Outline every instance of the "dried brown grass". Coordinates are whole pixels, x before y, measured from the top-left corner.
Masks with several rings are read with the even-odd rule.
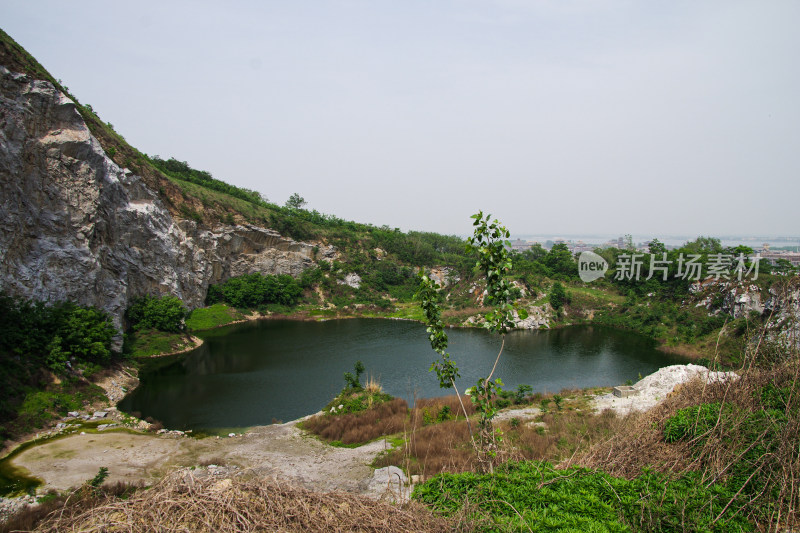
[[[407,401],[397,398],[390,401],[378,404],[362,412],[339,415],[317,415],[303,422],[302,427],[330,442],[338,442],[349,445],[365,443],[380,437],[407,432],[414,428],[419,428],[426,424],[426,420],[436,421],[445,407],[449,410],[449,417],[463,420],[463,410],[459,401],[455,395],[443,397],[417,400],[414,408],[409,410]],[[475,414],[475,409],[468,398],[464,398],[464,408],[470,416]]]
[[[451,420],[422,427],[416,426],[410,427],[406,437],[406,441],[402,447],[393,449],[376,460],[375,466],[403,465],[410,475],[418,474],[427,477],[443,472],[459,472],[477,469],[477,460],[475,451],[472,445],[467,424],[462,417],[458,420]]]
[[[363,387],[365,391],[371,395],[377,395],[382,393],[383,391],[382,387],[378,378],[370,374],[365,380]]]
[[[380,403],[365,411],[340,415],[332,415],[324,414],[314,416],[303,422],[303,428],[329,441],[337,441],[343,444],[356,444],[368,442],[381,436],[394,434],[403,431],[408,415],[408,403],[399,397],[387,402]]]
[[[682,443],[669,444],[664,441],[663,430],[666,420],[680,409],[692,406],[719,396],[720,385],[705,386],[698,380],[683,385],[680,389],[667,397],[663,402],[643,413],[633,413],[627,416],[608,439],[596,443],[574,458],[570,463],[588,467],[601,469],[613,475],[630,479],[639,475],[644,467],[664,473],[683,471],[687,467],[689,454],[687,446]]]
[[[465,409],[468,416],[474,415],[476,410],[469,397],[463,396],[460,403],[458,396],[452,395],[441,397],[417,399],[412,413],[412,421],[414,426],[421,427],[424,421],[424,413],[427,411],[429,417],[436,419],[442,411],[444,407],[448,408],[450,415],[453,419],[462,418]]]
[[[699,471],[707,484],[733,482],[732,488],[747,499],[746,511],[749,518],[771,532],[800,525],[796,512],[800,504],[800,358],[793,339],[788,343],[777,338],[768,325],[750,340],[738,378],[719,383],[705,384],[699,380],[682,386],[659,405],[622,426],[616,435],[575,458],[573,463],[592,468],[601,468],[611,474],[630,478],[639,474],[644,467],[678,476],[689,471]],[[710,427],[694,425],[705,429],[690,440],[667,444],[663,432],[666,423],[679,409],[713,403],[729,406],[720,409]],[[778,408],[765,392],[773,388],[782,389],[783,399]]]
[[[277,482],[260,479],[244,480],[240,479],[220,480],[209,477],[196,477],[186,470],[167,476],[151,489],[138,491],[127,499],[111,496],[99,499],[76,497],[72,503],[52,512],[36,527],[35,531],[51,533],[70,531],[87,533],[91,532],[112,531],[125,533],[159,531],[226,532],[275,531],[308,533],[337,531],[360,532],[420,532],[473,531],[476,527],[467,521],[440,518],[418,504],[395,505],[345,493],[318,493]]]
[[[54,491],[48,493],[49,498],[37,506],[27,506],[4,522],[0,524],[0,533],[5,533],[25,531],[31,531],[46,518],[55,514],[63,512],[65,505],[77,505],[83,508],[94,505],[111,498],[126,498],[144,486],[140,484],[133,484],[124,482],[104,483],[100,488],[94,488],[87,486],[82,487],[71,494],[59,494]]]
[[[522,422],[515,428],[509,420],[494,425],[503,432],[504,439],[499,448],[497,461],[516,460],[539,460],[558,461],[572,456],[578,451],[585,450],[597,443],[608,439],[626,421],[618,419],[611,411],[597,415],[576,411],[559,411],[545,414],[540,418],[547,427],[537,427],[529,421]],[[417,401],[420,407],[412,416],[405,444],[401,447],[390,451],[376,461],[376,466],[404,465],[410,474],[418,474],[427,477],[443,472],[474,471],[479,467],[476,454],[470,439],[467,426],[463,419],[427,425],[423,425],[422,410],[427,407],[431,413],[436,413],[440,399]],[[458,402],[453,395],[446,402]]]
[[[618,419],[612,411],[606,411],[597,415],[579,411],[558,411],[543,414],[538,422],[546,425],[538,426],[531,422],[522,422],[515,428],[510,421],[503,421],[499,426],[506,436],[505,450],[508,458],[516,460],[544,460],[555,462],[571,457],[578,452],[589,448],[595,444],[605,441],[627,422],[623,419]]]

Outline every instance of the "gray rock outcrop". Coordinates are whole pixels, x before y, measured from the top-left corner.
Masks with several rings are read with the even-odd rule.
[[[91,134],[73,102],[48,82],[13,73],[0,65],[0,289],[14,296],[51,302],[69,300],[102,308],[112,315],[118,327],[130,300],[136,296],[174,294],[192,308],[203,304],[208,285],[238,275],[254,272],[297,275],[313,264],[313,245],[285,238],[273,230],[247,225],[207,227],[192,221],[173,218],[160,199],[138,176],[114,163]]]

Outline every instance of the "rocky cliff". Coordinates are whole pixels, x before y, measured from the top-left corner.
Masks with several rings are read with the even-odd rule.
[[[250,272],[298,274],[313,263],[313,245],[292,241],[271,230],[250,225],[222,225],[208,227],[174,217],[140,177],[113,162],[92,135],[72,101],[50,83],[19,74],[0,66],[0,289],[11,295],[53,302],[66,299],[107,310],[119,326],[130,299],[143,295],[174,294],[192,307],[202,305],[209,284]]]
[[[793,277],[774,284],[767,289],[762,289],[757,284],[737,281],[709,280],[693,284],[689,291],[697,296],[699,300],[696,305],[707,309],[710,315],[721,314],[728,315],[735,319],[748,317],[752,312],[760,315],[770,322],[770,331],[778,332],[776,338],[790,346],[800,347],[800,278]]]

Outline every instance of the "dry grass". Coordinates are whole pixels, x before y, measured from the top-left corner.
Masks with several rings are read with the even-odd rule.
[[[365,411],[340,415],[317,415],[303,422],[303,428],[329,441],[337,441],[343,444],[356,444],[368,442],[381,436],[394,434],[403,431],[408,415],[408,403],[402,399],[396,398],[387,402],[380,403]]]
[[[548,412],[537,419],[537,423],[545,425],[537,425],[533,422],[521,422],[516,428],[511,421],[504,421],[498,425],[506,437],[506,453],[512,460],[544,460],[555,462],[565,459],[600,442],[604,442],[620,428],[626,424],[626,419],[618,419],[612,411],[606,411],[598,415],[575,411]]]
[[[382,387],[378,378],[370,374],[365,380],[363,387],[366,392],[372,395],[377,395],[383,393]]]
[[[661,403],[644,413],[634,413],[625,418],[625,423],[618,426],[616,432],[606,440],[595,444],[584,453],[575,457],[573,463],[592,468],[599,468],[613,475],[631,479],[639,475],[645,466],[664,473],[684,470],[687,464],[688,451],[685,445],[678,443],[668,444],[664,441],[663,430],[665,421],[679,409],[691,406],[703,401],[711,401],[712,392],[717,390],[719,386],[706,387],[699,381],[694,381],[680,387],[679,391],[670,395]]]
[[[376,460],[375,466],[401,465],[407,470],[408,474],[420,474],[427,477],[443,472],[457,472],[473,470],[477,468],[476,452],[472,446],[467,425],[462,416],[461,420],[452,420],[422,427],[409,427],[405,443],[402,447],[393,449]]]
[[[50,491],[46,500],[35,507],[27,506],[4,523],[0,523],[0,533],[27,531],[31,531],[41,522],[49,516],[62,512],[66,505],[77,505],[82,509],[112,498],[126,498],[144,486],[140,484],[133,484],[121,482],[103,484],[102,487],[96,489],[85,486],[71,494],[59,494],[54,491]]]
[[[592,447],[587,453],[575,458],[574,463],[592,468],[600,468],[614,475],[630,478],[638,475],[645,466],[677,477],[688,471],[700,471],[707,483],[733,483],[733,488],[748,499],[747,511],[750,519],[771,531],[777,528],[796,527],[800,522],[795,513],[800,503],[800,360],[795,351],[783,346],[780,351],[757,339],[746,356],[739,379],[707,385],[697,381],[685,385],[668,397],[663,403],[623,425],[613,437]],[[698,414],[693,424],[695,434],[690,439],[667,444],[664,435],[665,424],[679,409],[712,403],[729,406],[710,412],[713,417],[709,428]],[[778,409],[765,391],[780,389],[784,402]]]
[[[348,445],[365,443],[380,437],[408,432],[412,428],[417,428],[436,421],[446,413],[448,418],[463,420],[463,411],[456,395],[437,398],[417,400],[414,408],[409,410],[406,400],[396,398],[387,402],[377,404],[362,412],[337,415],[324,414],[315,416],[303,422],[302,428],[330,442],[337,442]],[[464,398],[464,407],[470,416],[476,413],[468,398]]]
[[[412,422],[415,427],[420,427],[423,425],[425,412],[427,411],[429,417],[436,419],[445,407],[446,407],[453,419],[463,418],[463,411],[466,410],[468,417],[473,415],[477,412],[469,397],[464,396],[460,399],[463,401],[463,407],[457,396],[452,395],[442,397],[417,399],[412,414]]]
[[[241,532],[264,531],[299,532],[307,533],[340,531],[357,532],[434,532],[475,530],[473,525],[463,521],[444,520],[416,503],[400,506],[345,493],[317,493],[268,480],[215,479],[209,476],[199,478],[185,470],[166,477],[151,489],[138,491],[126,499],[111,496],[100,498],[75,496],[72,503],[53,511],[36,527],[35,531],[51,533],[68,531],[83,532],[115,531],[120,532],[181,531],[204,532]]]
[[[516,424],[507,420],[494,425],[503,432],[504,439],[498,453],[498,462],[509,460],[540,460],[557,461],[570,457],[578,451],[587,449],[596,443],[606,440],[627,421],[616,418],[612,412],[595,415],[572,410],[546,413],[536,420],[545,423],[547,427],[535,426],[531,420]],[[463,418],[424,426],[422,413],[426,407],[435,414],[437,405],[458,401],[454,396],[441,403],[441,399],[418,401],[418,406],[411,418],[404,445],[387,453],[376,461],[376,466],[403,465],[410,474],[419,474],[426,478],[441,472],[454,472],[473,471],[478,468],[477,457],[469,436],[467,425]]]

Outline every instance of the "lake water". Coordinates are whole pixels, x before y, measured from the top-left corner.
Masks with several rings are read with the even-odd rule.
[[[379,378],[385,392],[408,399],[452,394],[452,390],[439,389],[436,374],[427,370],[438,355],[430,349],[424,325],[413,322],[382,319],[352,319],[317,322],[267,320],[231,326],[201,333],[205,345],[187,354],[154,361],[140,372],[141,385],[119,405],[122,410],[161,420],[167,428],[225,432],[280,420],[287,421],[321,410],[344,386],[343,374],[361,359],[367,372]],[[509,332],[495,375],[511,390],[524,383],[541,392],[557,392],[561,389],[619,385],[681,361],[657,350],[653,341],[632,333],[599,326],[573,326],[555,330]],[[490,371],[500,347],[500,337],[478,329],[449,329],[449,352],[460,368],[461,378],[456,382],[461,392]]]

